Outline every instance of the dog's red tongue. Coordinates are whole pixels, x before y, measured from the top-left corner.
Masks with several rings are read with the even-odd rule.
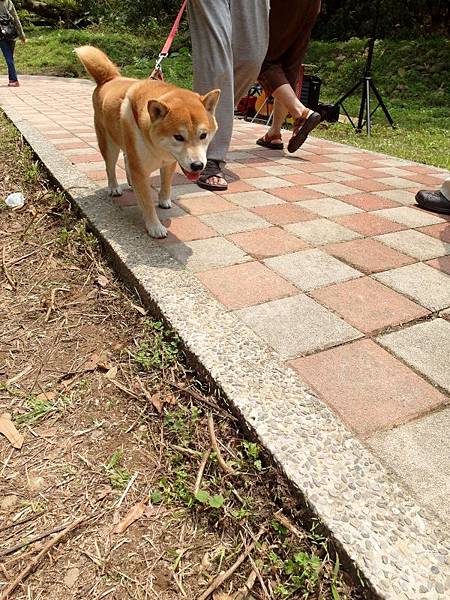
[[[197,181],[201,174],[201,171],[197,171],[193,172],[194,171],[188,171],[181,167],[183,173],[189,181]]]

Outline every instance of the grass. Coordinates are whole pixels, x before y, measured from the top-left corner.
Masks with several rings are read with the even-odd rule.
[[[373,74],[376,83],[397,125],[396,131],[389,128],[380,111],[375,114],[372,137],[368,139],[365,133],[355,134],[348,124],[335,124],[319,128],[316,132],[318,136],[372,150],[445,168],[450,168],[450,144],[449,139],[450,117],[447,108],[450,104],[450,78],[447,66],[450,47],[450,41],[443,38],[408,40],[381,40],[376,43]],[[117,31],[94,28],[83,30],[55,30],[33,27],[29,32],[29,44],[25,47],[18,47],[17,62],[20,72],[31,74],[46,74],[85,78],[85,73],[72,51],[76,46],[88,43],[102,48],[121,68],[124,75],[134,77],[145,77],[149,75],[167,32],[154,27],[145,35],[135,35],[127,30]],[[321,101],[333,102],[358,80],[364,68],[366,40],[352,39],[345,42],[312,42],[305,60],[312,72],[322,78]],[[165,79],[185,87],[191,87],[192,71],[188,35],[184,29],[176,39],[171,57],[164,62]],[[357,115],[359,104],[357,95],[345,105],[351,115]],[[0,72],[5,72],[2,64]]]

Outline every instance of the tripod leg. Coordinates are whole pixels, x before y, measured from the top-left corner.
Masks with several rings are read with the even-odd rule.
[[[366,106],[367,87],[365,78],[364,77],[363,84],[363,85],[361,101],[359,112],[358,121],[356,129],[356,132],[361,133],[364,122],[364,113]]]
[[[365,82],[366,88],[366,124],[367,134],[369,138],[371,135],[371,123],[370,102],[370,87],[371,79],[367,78]]]
[[[352,88],[337,100],[334,104],[335,105],[340,105],[358,89],[362,82],[362,80],[361,80],[355,84]]]
[[[384,102],[373,81],[374,80],[371,80],[370,85],[377,100],[385,115],[385,116],[392,128],[395,128],[395,124]]]

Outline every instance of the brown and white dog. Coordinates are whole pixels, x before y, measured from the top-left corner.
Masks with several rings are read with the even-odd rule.
[[[195,181],[205,167],[207,146],[218,128],[214,114],[221,90],[214,90],[203,96],[158,80],[139,80],[122,77],[117,66],[99,49],[85,45],[75,50],[81,62],[97,84],[93,94],[94,116],[95,127],[100,151],[105,161],[108,180],[108,193],[112,196],[121,195],[122,191],[116,179],[116,165],[120,149],[123,150],[128,183],[133,186],[149,235],[156,238],[167,236],[167,231],[158,218],[152,196],[152,190],[149,176],[160,168],[161,182],[159,194],[159,206],[170,209],[172,179],[178,163],[188,180]]]

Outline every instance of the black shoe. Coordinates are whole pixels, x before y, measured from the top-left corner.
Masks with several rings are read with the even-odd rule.
[[[450,214],[450,201],[439,191],[420,190],[415,196],[417,204],[422,208],[433,212],[446,214]]]

